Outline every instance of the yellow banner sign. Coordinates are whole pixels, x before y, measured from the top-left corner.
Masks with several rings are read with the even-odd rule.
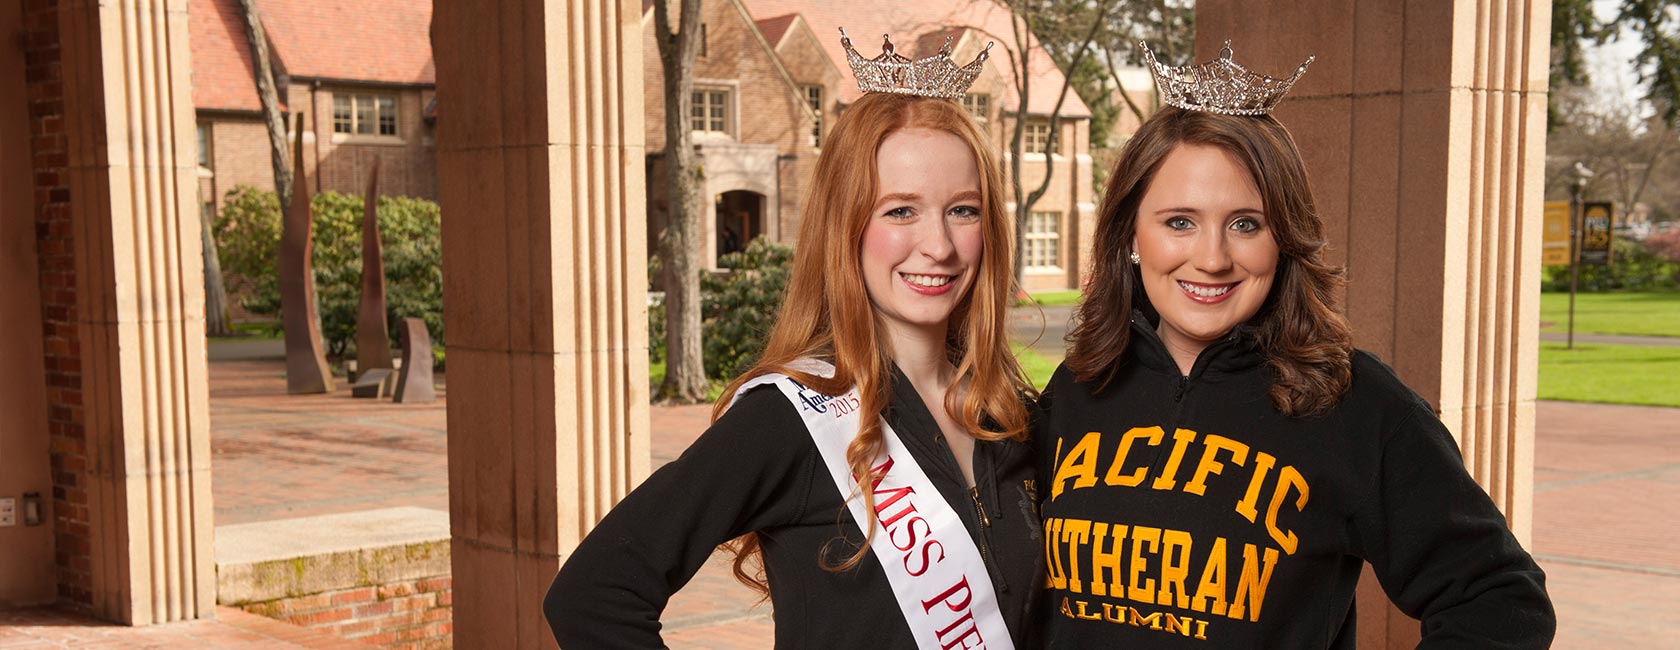
[[[1544,205],[1544,222],[1542,240],[1542,264],[1549,266],[1570,264],[1570,206],[1568,201],[1546,201]]]

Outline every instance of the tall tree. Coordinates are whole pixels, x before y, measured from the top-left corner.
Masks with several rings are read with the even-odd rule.
[[[274,74],[266,41],[266,33],[253,0],[239,0],[253,62],[253,75],[269,137],[276,192],[283,206],[290,205],[292,182],[285,119],[280,109]]]
[[[1680,128],[1680,5],[1673,0],[1620,0],[1615,16],[1609,22],[1601,21],[1594,9],[1592,0],[1553,0],[1551,40],[1550,82],[1554,90],[1571,85],[1584,85],[1591,79],[1584,58],[1584,45],[1602,44],[1629,36],[1638,39],[1640,47],[1632,62],[1644,91],[1644,98],[1668,126]],[[1549,131],[1554,132],[1568,122],[1555,101],[1549,104]]]
[[[700,275],[702,264],[700,235],[701,227],[703,177],[694,152],[689,117],[692,104],[693,73],[700,35],[701,0],[654,0],[654,35],[662,65],[665,123],[665,190],[668,208],[668,225],[659,245],[662,264],[668,272],[665,302],[667,361],[666,374],[655,398],[667,403],[694,403],[706,400],[708,384],[703,365]],[[679,3],[677,24],[672,25],[671,3]]]
[[[1048,190],[1055,171],[1053,152],[1057,151],[1063,108],[1074,77],[1072,71],[1078,68],[1088,54],[1092,43],[1101,31],[1106,17],[1120,0],[1104,0],[1095,4],[1036,0],[1018,0],[1006,3],[1012,11],[1011,21],[1013,48],[1007,48],[1017,100],[1010,143],[1010,183],[1015,202],[1016,249],[1014,274],[1018,285],[1024,282],[1026,238],[1032,208]],[[1093,12],[1078,39],[1064,44],[1069,61],[1061,67],[1066,71],[1057,99],[1047,116],[1048,132],[1044,148],[1045,173],[1037,188],[1026,191],[1022,178],[1024,163],[1026,129],[1031,119],[1030,95],[1032,62],[1035,50],[1048,55],[1034,28],[1046,22],[1071,23],[1070,14],[1079,14],[1084,8]]]

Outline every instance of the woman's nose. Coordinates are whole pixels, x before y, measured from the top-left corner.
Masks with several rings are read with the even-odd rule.
[[[1197,243],[1195,253],[1195,264],[1198,270],[1209,273],[1219,273],[1227,270],[1232,266],[1231,258],[1228,251],[1226,238],[1220,233],[1209,233],[1200,237]]]

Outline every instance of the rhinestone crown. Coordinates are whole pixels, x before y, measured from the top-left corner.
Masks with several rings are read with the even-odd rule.
[[[1233,61],[1230,41],[1226,40],[1218,58],[1198,65],[1168,67],[1158,61],[1146,43],[1140,42],[1146,60],[1156,81],[1164,103],[1180,108],[1221,114],[1250,116],[1267,114],[1276,106],[1302,76],[1316,57],[1309,56],[1288,79],[1278,79],[1254,72]]]
[[[883,92],[949,99],[961,99],[983,69],[993,43],[989,42],[984,50],[969,64],[958,68],[951,59],[952,38],[948,35],[938,53],[929,57],[913,60],[895,53],[890,37],[883,35],[883,52],[874,59],[864,59],[854,48],[845,31],[841,28],[841,41],[860,90],[864,92]]]

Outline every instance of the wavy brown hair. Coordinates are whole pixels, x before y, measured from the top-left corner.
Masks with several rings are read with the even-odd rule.
[[[885,333],[866,290],[861,270],[861,242],[878,196],[877,151],[888,134],[916,127],[953,134],[969,145],[979,169],[984,246],[974,284],[951,314],[946,344],[948,357],[957,368],[953,386],[966,385],[966,391],[948,391],[942,406],[970,434],[981,440],[1025,439],[1028,417],[1020,396],[1034,393],[1009,349],[1006,326],[1007,307],[1013,295],[1012,234],[1005,211],[1001,166],[984,136],[966,112],[954,101],[875,93],[865,95],[845,111],[824,144],[803,209],[796,256],[784,300],[758,363],[731,383],[713,408],[714,421],[726,411],[736,390],[751,378],[772,373],[786,374],[821,394],[838,395],[856,386],[860,399],[861,429],[846,451],[853,476],[874,478],[870,463],[883,447],[881,420],[891,393],[893,363]],[[735,552],[735,578],[765,594],[768,586],[760,571],[749,571],[745,565],[761,551],[756,533],[750,533],[725,545]],[[811,375],[789,367],[799,359],[831,360],[836,370],[832,378]],[[869,539],[877,526],[872,492],[860,489],[869,521],[858,522]],[[864,543],[843,563],[824,567],[835,572],[856,566],[870,547]]]
[[[1127,258],[1135,236],[1138,206],[1165,158],[1180,145],[1205,145],[1224,150],[1246,166],[1260,192],[1268,227],[1280,250],[1276,281],[1263,305],[1250,322],[1257,326],[1259,344],[1276,378],[1268,394],[1275,408],[1286,415],[1297,416],[1322,412],[1338,402],[1351,383],[1352,332],[1338,305],[1338,293],[1345,283],[1343,268],[1326,264],[1324,226],[1315,208],[1308,177],[1292,136],[1275,118],[1230,116],[1166,107],[1147,121],[1126,145],[1109,179],[1095,236],[1093,269],[1068,337],[1071,345],[1066,364],[1080,382],[1096,381],[1101,392],[1114,377],[1130,339],[1132,310],[1150,305],[1139,275]]]

